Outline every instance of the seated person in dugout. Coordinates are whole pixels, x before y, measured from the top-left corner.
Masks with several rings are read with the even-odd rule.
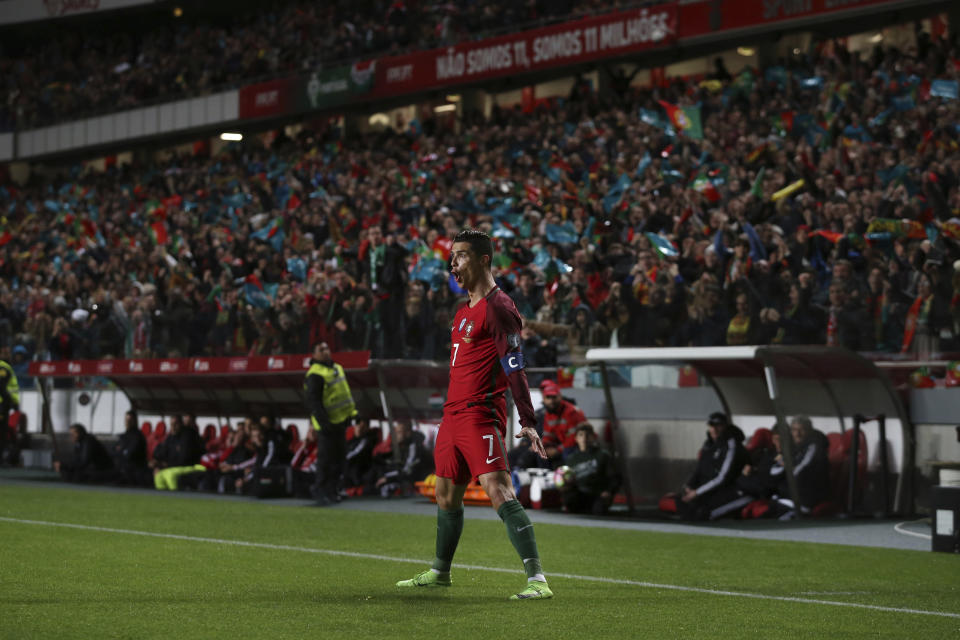
[[[318,442],[317,441],[317,430],[308,427],[304,438],[297,448],[287,468],[287,483],[288,493],[296,497],[305,498],[311,498],[311,488],[315,481]]]
[[[280,448],[273,436],[273,430],[260,424],[255,424],[251,430],[249,440],[255,451],[255,455],[244,463],[238,465],[238,469],[244,467],[246,472],[234,483],[238,492],[247,493],[262,497],[277,496],[285,492],[284,484],[287,474],[286,470],[287,466],[281,461]]]
[[[577,427],[575,436],[577,449],[568,456],[565,462],[570,470],[562,488],[563,505],[565,511],[576,513],[591,513],[595,515],[603,515],[608,511],[619,483],[618,475],[615,469],[612,455],[596,443],[596,435],[591,424],[582,424]]]
[[[829,499],[830,490],[829,477],[828,438],[821,432],[813,428],[811,419],[801,415],[795,417],[790,424],[794,473],[799,496],[801,513],[809,513],[813,508]],[[774,448],[766,452],[755,465],[745,467],[743,474],[737,481],[737,487],[742,495],[755,499],[770,499],[769,509],[763,516],[789,519],[796,516],[796,506],[790,494],[781,449],[779,434],[774,429],[773,436]]]
[[[395,423],[393,437],[397,440],[400,459],[398,464],[392,461],[384,463],[382,475],[376,480],[375,486],[383,498],[393,495],[399,488],[405,492],[412,491],[413,483],[424,479],[433,471],[434,461],[431,452],[426,445],[425,436],[422,432],[413,430],[411,423],[407,420],[401,420]]]
[[[139,486],[148,485],[151,476],[147,463],[147,446],[146,439],[140,429],[138,418],[136,411],[132,409],[125,412],[125,431],[118,439],[114,446],[113,455],[115,466],[117,470],[117,480],[124,484]]]
[[[171,421],[171,431],[164,440],[155,448],[152,459],[149,463],[154,470],[154,485],[157,490],[178,490],[181,476],[205,470],[200,463],[205,451],[204,444],[194,423],[179,415],[174,415]]]
[[[680,492],[680,499],[676,501],[677,511],[685,520],[712,520],[734,513],[753,500],[738,491],[735,483],[748,459],[748,455],[743,445],[744,435],[740,428],[730,422],[726,414],[721,412],[713,412],[708,419],[707,438],[700,449],[696,469]]]
[[[75,423],[69,427],[70,436],[74,446],[72,459],[68,462],[54,461],[54,470],[60,473],[64,480],[71,482],[105,482],[113,480],[116,475],[112,459],[104,445],[80,423]]]
[[[357,417],[347,440],[343,482],[343,489],[372,486],[376,479],[374,475],[374,450],[380,440],[380,433],[370,428],[369,419],[364,417]]]

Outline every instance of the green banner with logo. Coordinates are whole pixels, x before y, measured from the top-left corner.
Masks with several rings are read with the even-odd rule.
[[[322,110],[355,101],[372,90],[375,83],[375,59],[327,70],[319,70],[301,78],[300,105],[303,110]]]

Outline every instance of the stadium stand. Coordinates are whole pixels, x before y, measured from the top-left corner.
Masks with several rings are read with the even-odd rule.
[[[64,26],[35,39],[30,32],[5,38],[0,65],[0,94],[10,97],[0,105],[0,129],[39,126],[111,109],[128,108],[164,99],[203,94],[260,78],[274,77],[374,55],[445,46],[493,32],[510,31],[606,10],[618,3],[589,0],[519,2],[382,2],[320,3],[302,0],[241,5],[229,19],[190,8],[178,18],[168,12],[155,16],[146,27],[90,32]]]
[[[598,345],[720,345],[739,341],[836,343],[862,351],[930,353],[956,345],[958,279],[953,277],[960,236],[957,139],[958,102],[930,94],[931,81],[955,68],[957,46],[941,39],[914,55],[881,46],[864,62],[835,45],[785,67],[745,71],[729,81],[686,79],[655,90],[635,89],[621,105],[604,104],[594,93],[571,100],[552,100],[529,112],[496,109],[489,121],[468,114],[459,133],[429,119],[417,130],[339,137],[336,131],[304,131],[294,140],[281,136],[268,148],[234,145],[217,154],[179,155],[157,164],[75,172],[51,183],[38,177],[25,186],[6,184],[0,194],[15,225],[2,238],[2,326],[36,358],[302,353],[313,339],[325,338],[337,349],[371,349],[375,357],[446,358],[444,327],[458,297],[445,282],[444,261],[452,231],[473,223],[498,238],[498,283],[516,295],[516,276],[528,271],[535,279],[527,315],[530,361],[548,367]],[[701,105],[704,137],[676,136],[656,99],[672,105]],[[398,327],[403,340],[384,340],[383,323]],[[749,310],[736,311],[737,294],[746,294]]]

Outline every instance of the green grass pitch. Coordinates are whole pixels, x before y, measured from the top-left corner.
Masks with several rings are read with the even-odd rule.
[[[506,597],[521,587],[525,578],[500,522],[472,519],[470,509],[455,564],[452,589],[425,592],[398,592],[393,584],[427,566],[433,554],[435,519],[426,516],[309,508],[230,500],[0,485],[0,638],[416,638],[464,640],[468,638],[960,638],[960,555],[538,524],[535,531],[555,599],[549,601],[509,602]],[[845,607],[811,600],[852,603],[899,610]],[[49,527],[35,522],[68,523],[92,528]],[[168,537],[136,535],[134,530]],[[671,590],[667,585],[700,590]]]

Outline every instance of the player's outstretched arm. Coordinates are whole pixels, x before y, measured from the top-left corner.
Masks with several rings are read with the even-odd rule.
[[[546,453],[536,428],[537,423],[533,409],[525,369],[525,359],[521,348],[522,340],[520,334],[522,323],[519,315],[512,301],[504,293],[493,298],[488,312],[494,338],[503,369],[507,376],[508,383],[519,414],[522,427],[517,437],[524,437],[528,438],[534,451],[542,457],[546,458]]]

